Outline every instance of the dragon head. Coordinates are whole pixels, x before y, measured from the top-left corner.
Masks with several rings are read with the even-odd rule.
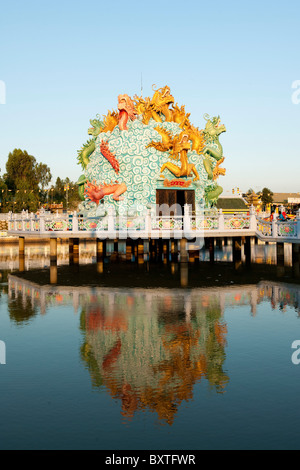
[[[137,114],[137,112],[135,108],[135,106],[132,100],[127,94],[123,94],[118,96],[118,110],[127,112],[130,119],[134,120]]]
[[[173,145],[171,150],[170,155],[173,158],[178,159],[182,151],[189,151],[191,147],[191,146],[188,133],[184,131],[177,135],[173,138]]]
[[[94,136],[92,137],[97,137],[100,133],[101,131],[104,127],[104,123],[98,119],[94,119],[89,121],[92,127],[91,126],[88,130],[88,134]]]
[[[209,135],[209,136],[213,138],[218,136],[224,132],[226,132],[226,128],[225,125],[221,124],[221,121],[220,116],[210,118],[208,114],[204,115],[204,118],[207,122],[205,128],[205,133]]]
[[[166,86],[157,90],[156,91],[153,87],[156,85],[152,85],[154,86],[152,87],[155,92],[152,98],[151,103],[155,111],[159,111],[165,106],[174,103],[174,98],[170,93],[170,87]]]
[[[127,123],[128,119],[134,120],[136,119],[136,115],[138,114],[133,101],[131,99],[127,94],[123,94],[118,96],[118,100],[119,120],[119,126],[121,130],[127,130]]]

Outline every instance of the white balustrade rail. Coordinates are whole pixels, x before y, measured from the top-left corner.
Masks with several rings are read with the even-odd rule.
[[[132,216],[116,215],[110,210],[104,217],[82,217],[75,212],[71,214],[49,214],[41,212],[38,216],[32,213],[23,212],[19,214],[8,214],[8,234],[18,236],[32,236],[48,238],[55,237],[62,238],[73,237],[88,238],[88,237],[113,239],[118,238],[145,238],[150,237],[157,238],[161,237],[166,238],[172,237],[177,238],[190,238],[210,236],[256,236],[263,240],[275,241],[300,242],[300,210],[295,219],[282,222],[277,220],[269,222],[256,216],[254,208],[250,208],[249,214],[243,214],[233,215],[223,214],[221,210],[201,213],[197,215],[190,215],[187,205],[183,216],[154,216],[150,209],[143,215]]]
[[[262,239],[272,239],[276,240],[280,243],[280,240],[285,241],[295,242],[298,240],[300,243],[300,215],[298,214],[296,218],[291,220],[291,219],[284,221],[275,220],[271,221],[267,221],[263,219],[257,219],[257,235]]]

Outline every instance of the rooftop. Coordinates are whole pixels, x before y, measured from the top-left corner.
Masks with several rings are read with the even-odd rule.
[[[290,198],[295,199],[299,199],[300,201],[300,193],[274,193],[273,196],[273,202],[276,203],[283,203],[284,201],[288,201]]]
[[[231,197],[227,197],[225,198],[219,198],[219,199],[216,206],[218,209],[233,209],[231,210],[238,209],[247,209],[248,207],[245,202],[241,197],[235,197],[229,198]]]

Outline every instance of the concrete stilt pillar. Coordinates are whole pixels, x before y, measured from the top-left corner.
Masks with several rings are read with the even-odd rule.
[[[20,272],[24,272],[25,268],[25,238],[23,237],[19,237],[19,270]]]
[[[69,240],[69,265],[73,265],[74,261],[74,253],[73,249],[74,250],[73,240],[71,237]]]
[[[169,241],[165,240],[163,242],[163,263],[166,264],[168,263],[169,259],[168,260],[169,256]]]
[[[138,241],[136,240],[134,240],[133,245],[133,252],[135,261],[139,260],[138,259]]]
[[[276,253],[277,271],[277,275],[278,277],[282,277],[284,275],[285,271],[285,266],[284,261],[285,263],[284,256],[284,243],[278,242],[280,243],[276,243]]]
[[[50,241],[50,264],[57,264],[57,239],[55,238],[51,238]]]
[[[126,244],[126,260],[127,262],[131,262],[132,260],[133,244],[131,239],[127,239]]]
[[[187,263],[188,261],[187,243],[187,239],[183,238],[180,241],[180,262],[183,263]]]
[[[156,242],[156,261],[161,262],[162,262],[163,250],[162,243],[162,239],[158,239]]]
[[[171,240],[171,260],[174,264],[175,263],[178,261],[178,241],[176,240]]]
[[[137,247],[138,251],[138,265],[140,265],[144,264],[144,244],[143,240],[140,239],[139,238]]]
[[[156,262],[156,240],[152,240],[154,239],[150,240],[150,260],[154,262],[155,260]]]
[[[251,263],[251,238],[249,237],[245,237],[244,246],[244,248],[245,262],[248,267]]]
[[[284,243],[278,242],[277,244],[276,242],[277,261],[277,265],[280,266],[284,266]]]
[[[181,286],[185,288],[188,284],[188,259],[187,244],[187,240],[184,238],[180,240],[180,274]]]
[[[293,273],[296,278],[300,277],[300,245],[295,243],[293,243],[292,246],[292,259]]]
[[[104,244],[103,240],[97,239],[96,240],[96,251],[97,267],[97,271],[100,275],[101,274],[103,273],[104,263]]]
[[[78,238],[74,238],[73,241],[73,259],[74,265],[79,265],[79,240]]]
[[[242,262],[242,241],[241,237],[233,237],[232,240],[232,249],[233,261],[235,268],[236,269],[237,269],[241,266]]]
[[[96,242],[96,249],[97,257],[97,261],[99,261],[103,260],[103,240],[97,239]]]
[[[210,237],[208,240],[208,245],[209,253],[210,263],[214,263],[215,255],[215,245],[214,241],[215,241],[213,237]]]
[[[19,256],[23,255],[24,257],[25,253],[25,238],[23,237],[19,237]]]
[[[56,284],[57,282],[57,239],[55,238],[51,238],[50,241],[50,284]]]
[[[150,260],[150,241],[151,240],[148,239],[144,240],[143,245],[144,243],[144,260],[147,261],[147,264]]]
[[[218,237],[216,239],[216,245],[218,249],[222,249],[223,245],[223,238],[219,237]]]

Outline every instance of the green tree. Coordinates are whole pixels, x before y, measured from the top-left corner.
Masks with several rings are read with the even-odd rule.
[[[78,186],[74,183],[67,177],[66,179],[62,179],[59,177],[57,177],[55,185],[50,186],[49,193],[48,202],[49,204],[54,203],[58,204],[63,203],[65,209],[73,210],[77,209],[80,198],[78,192]]]
[[[22,210],[36,211],[45,198],[44,189],[51,179],[51,175],[50,168],[46,165],[42,163],[37,163],[35,157],[20,149],[14,149],[13,152],[9,153],[6,165],[6,173],[4,176],[4,181],[11,195],[8,202],[8,206],[9,210],[21,211]]]
[[[2,177],[0,175],[0,212],[4,212],[7,205],[8,197],[8,190],[7,186],[4,181]]]
[[[263,205],[271,204],[273,201],[273,193],[270,189],[265,187],[266,188],[263,188],[260,194],[260,198]]]

